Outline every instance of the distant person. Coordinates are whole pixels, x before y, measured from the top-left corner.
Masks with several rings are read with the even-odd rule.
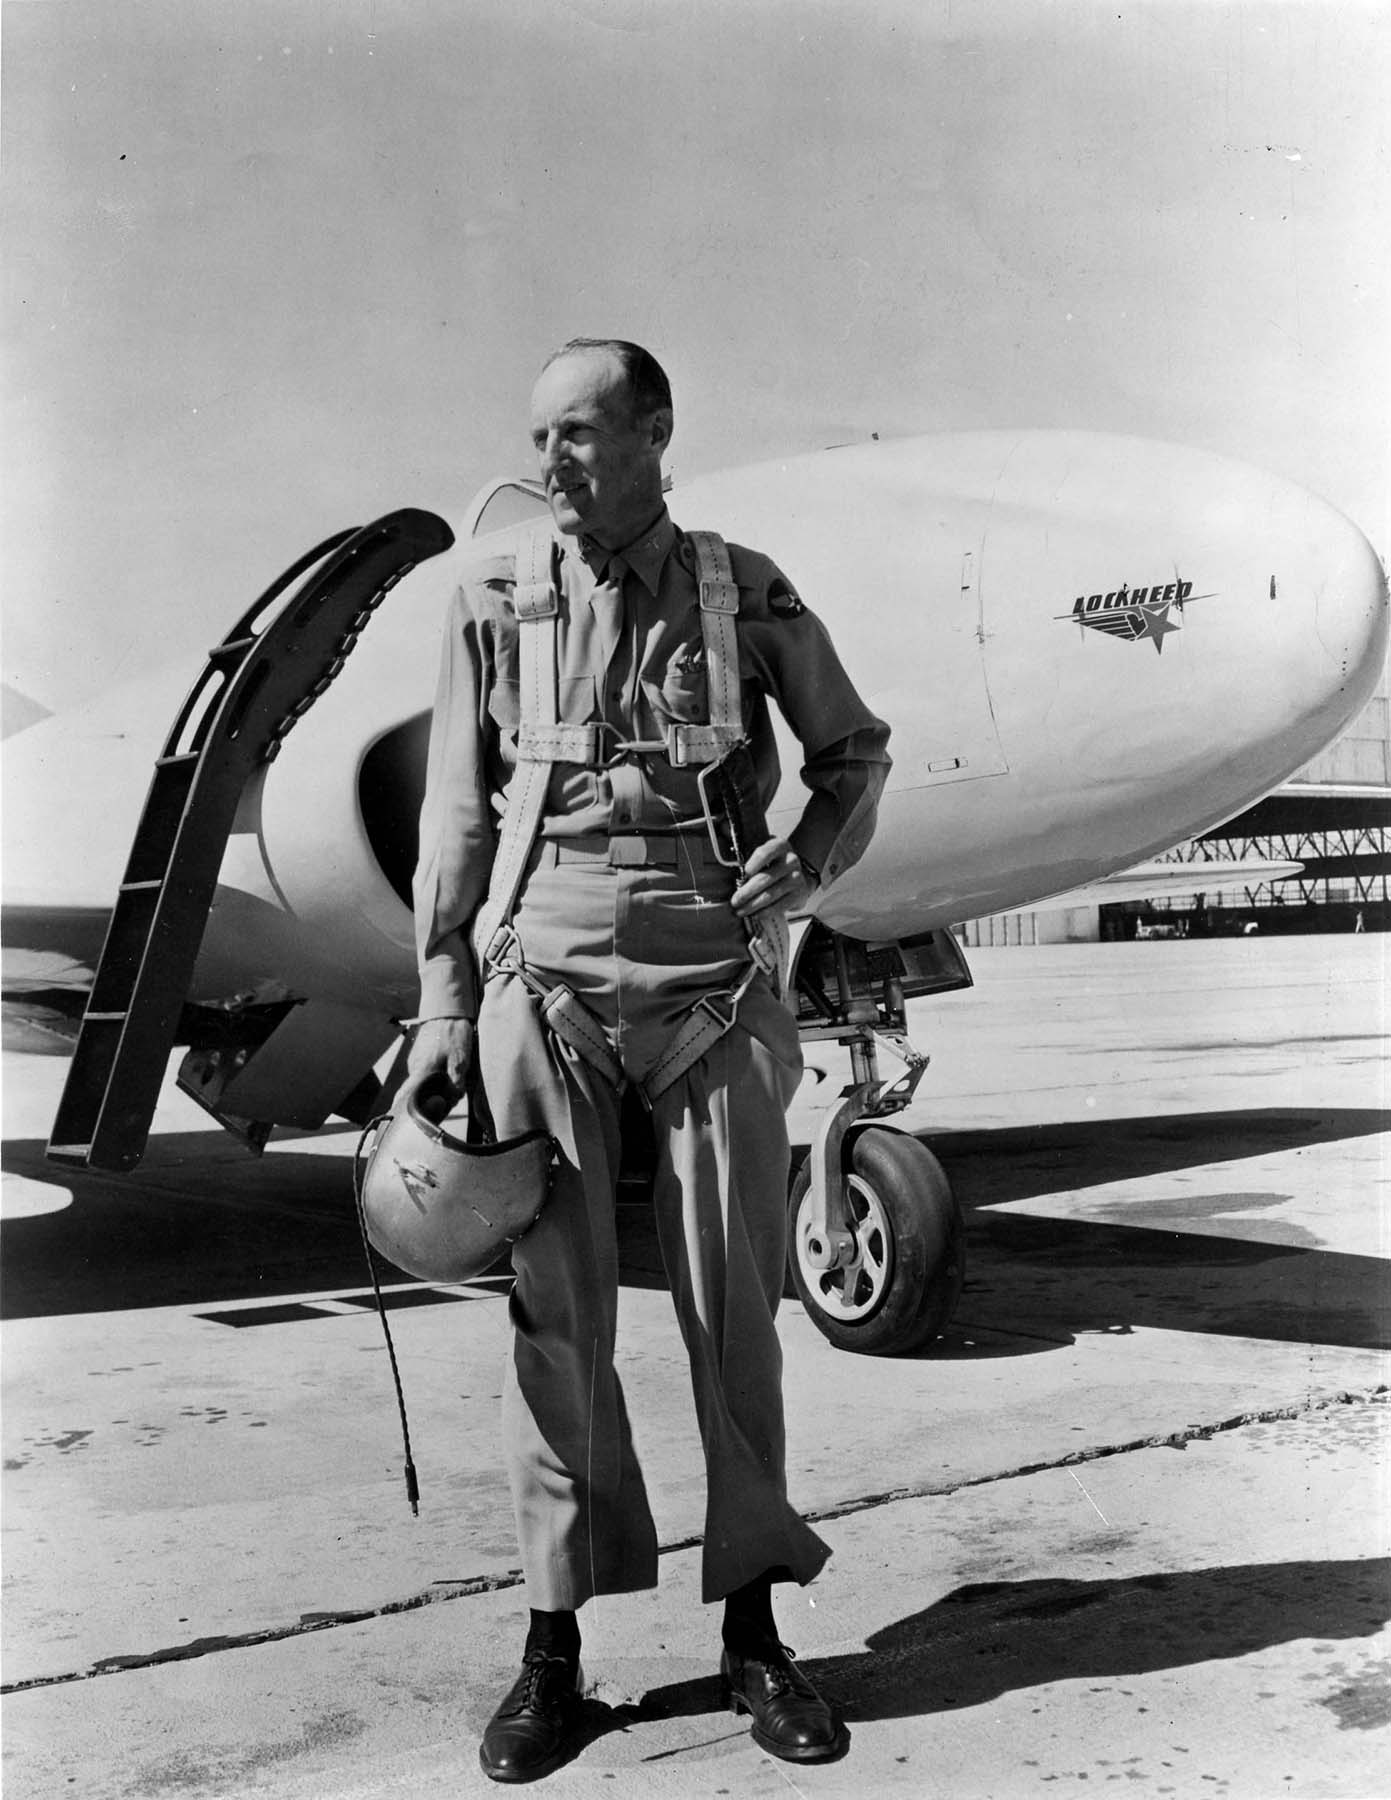
[[[766,556],[677,528],[664,506],[661,463],[674,427],[668,379],[647,351],[623,341],[572,340],[545,364],[532,396],[532,436],[553,520],[510,551],[483,557],[457,593],[447,628],[433,724],[416,893],[423,991],[411,1075],[443,1072],[461,1092],[475,1054],[500,1138],[543,1127],[560,1143],[560,1167],[538,1224],[514,1247],[513,1342],[505,1379],[503,1434],[531,1613],[521,1672],[486,1729],[479,1755],[485,1773],[499,1782],[534,1779],[561,1763],[574,1740],[580,1687],[580,1609],[592,1596],[652,1588],[658,1579],[657,1538],[614,1364],[618,1269],[614,1214],[622,1091],[637,1084],[650,1106],[657,1152],[655,1222],[688,1354],[706,1468],[702,1598],[723,1603],[722,1685],[763,1749],[790,1761],[824,1761],[844,1749],[845,1730],[781,1643],[770,1600],[774,1583],[811,1581],[830,1552],[787,1500],[777,1310],[784,1277],[788,1150],[784,1113],[802,1068],[796,1022],[780,995],[773,951],[782,917],[857,861],[872,837],[889,732],[856,695],[825,630]],[[788,837],[766,837],[737,876],[714,856],[697,783],[700,771],[734,739],[746,739],[764,805],[779,784],[769,702],[776,704],[800,742],[808,802]]]

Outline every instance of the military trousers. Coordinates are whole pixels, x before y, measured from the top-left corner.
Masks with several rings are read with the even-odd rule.
[[[657,1535],[614,1361],[618,1283],[615,1193],[620,1157],[620,1091],[576,1050],[550,1033],[526,984],[516,975],[495,970],[486,976],[479,1026],[479,1067],[500,1137],[543,1126],[560,1143],[559,1171],[539,1221],[513,1249],[512,1342],[504,1382],[502,1434],[530,1606],[543,1610],[575,1609],[593,1596],[649,1588],[657,1581]],[[742,997],[735,1026],[653,1103],[656,1228],[688,1357],[706,1471],[702,1596],[713,1602],[765,1571],[806,1583],[822,1568],[830,1550],[792,1508],[786,1492],[780,1347],[774,1321],[783,1283],[788,1162],[785,1110],[800,1079],[801,1059],[795,1020],[761,976]],[[642,1081],[693,1003],[736,984],[749,968],[744,929],[728,904],[734,881],[700,842],[657,840],[666,863],[613,866],[604,851],[543,841],[536,847],[512,923],[527,971],[547,984],[566,983],[603,1027],[628,1081]]]

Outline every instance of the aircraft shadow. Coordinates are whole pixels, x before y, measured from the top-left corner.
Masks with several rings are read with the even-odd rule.
[[[1123,1331],[1143,1327],[1377,1349],[1391,1342],[1391,1266],[1379,1258],[1326,1250],[1306,1228],[1278,1221],[1279,1192],[1238,1188],[1239,1174],[1225,1177],[1218,1192],[1179,1187],[1159,1197],[1092,1202],[1087,1219],[1057,1219],[990,1210],[1013,1201],[1084,1191],[1108,1183],[1159,1177],[1185,1169],[1370,1135],[1391,1128],[1391,1114],[1373,1109],[1261,1109],[1244,1112],[1174,1115],[926,1136],[947,1172],[967,1219],[967,1279],[952,1329],[926,1354],[947,1357],[1027,1353],[1069,1343],[1078,1331]],[[1252,1225],[1262,1236],[1241,1235],[1242,1217],[1263,1214]]]
[[[1367,1637],[1387,1622],[1391,1559],[1237,1565],[1100,1580],[1037,1579],[961,1586],[933,1605],[870,1634],[864,1652],[806,1660],[805,1671],[849,1723],[946,1713],[992,1702],[1005,1694],[1063,1681],[1114,1682],[1195,1664],[1244,1657],[1303,1639],[1332,1640]],[[616,1709],[615,1727],[638,1719],[701,1715],[720,1710],[719,1681],[714,1676],[649,1690],[637,1707]],[[1386,1724],[1391,1717],[1383,1678],[1360,1691],[1355,1681],[1340,1689],[1330,1672],[1331,1693],[1321,1698],[1345,1728]]]
[[[6,1219],[0,1227],[0,1317],[13,1318],[234,1300],[364,1286],[369,1280],[353,1199],[350,1158],[358,1131],[346,1130],[343,1155],[310,1154],[282,1148],[256,1159],[219,1129],[157,1137],[137,1173],[119,1175],[63,1168],[45,1160],[43,1140],[10,1140],[0,1153],[3,1170],[69,1189],[73,1200],[59,1211]]]
[[[1391,1111],[1365,1108],[1266,1108],[1087,1120],[1059,1124],[920,1134],[951,1172],[954,1187],[964,1207],[990,1205],[1126,1180],[1152,1177],[1221,1160],[1235,1160],[1391,1131]],[[1189,1200],[1164,1199],[1164,1217],[1172,1219],[1178,1206],[1188,1204],[1199,1217],[1202,1207]],[[1134,1217],[1135,1203],[1125,1203],[1126,1217]]]
[[[1229,1194],[1116,1204],[1115,1221],[1043,1219],[990,1210],[1008,1201],[1158,1174],[1189,1166],[1360,1136],[1387,1126],[1387,1114],[1348,1109],[1201,1114],[939,1135],[930,1139],[953,1180],[968,1223],[968,1279],[953,1329],[926,1354],[943,1358],[1030,1354],[1068,1344],[1076,1333],[1148,1326],[1350,1346],[1380,1345],[1391,1309],[1386,1264],[1305,1244],[1257,1241],[1223,1232],[1220,1221],[1272,1196]],[[362,1288],[367,1273],[352,1200],[350,1161],[356,1129],[342,1128],[342,1154],[297,1151],[284,1141],[257,1160],[217,1130],[159,1136],[136,1174],[122,1176],[54,1168],[38,1138],[5,1142],[0,1165],[10,1172],[70,1189],[72,1202],[58,1211],[8,1219],[0,1230],[0,1313],[10,1318],[238,1300]],[[631,1287],[665,1288],[666,1279],[647,1206],[619,1204],[620,1278]],[[1207,1215],[1185,1217],[1186,1231],[1143,1222],[1157,1206],[1170,1218],[1179,1205]]]

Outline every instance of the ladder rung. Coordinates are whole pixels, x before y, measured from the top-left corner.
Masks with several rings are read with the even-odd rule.
[[[86,1163],[92,1146],[88,1144],[49,1144],[46,1154],[51,1158],[57,1160],[68,1160]]]
[[[157,757],[154,765],[158,769],[187,766],[199,762],[199,752],[188,752]]]
[[[260,641],[257,635],[253,634],[234,639],[228,640],[212,648],[208,653],[209,660],[214,662],[239,661]]]
[[[156,890],[162,887],[163,883],[161,879],[148,879],[122,883],[118,891],[122,893],[129,893]]]
[[[84,1014],[84,1022],[113,1022],[123,1020],[129,1016],[126,1011],[105,1011],[89,1011]]]

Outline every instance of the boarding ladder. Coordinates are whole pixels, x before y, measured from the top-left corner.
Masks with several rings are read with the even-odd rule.
[[[302,557],[267,590],[215,648],[185,701],[156,764],[106,935],[47,1152],[53,1160],[109,1170],[129,1170],[142,1155],[216,889],[222,858],[245,784],[257,765],[274,760],[287,734],[334,680],[379,603],[416,564],[449,548],[454,536],[445,521],[426,511],[404,508],[361,528],[335,534]]]

